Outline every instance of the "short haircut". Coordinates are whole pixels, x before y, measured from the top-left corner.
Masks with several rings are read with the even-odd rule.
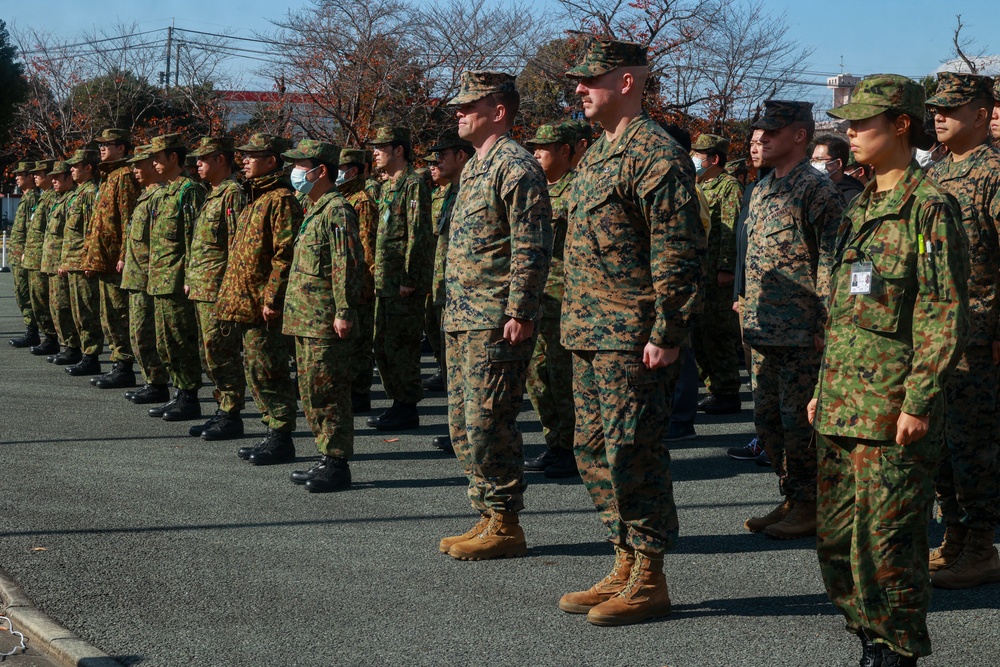
[[[683,148],[686,153],[690,153],[692,148],[692,144],[690,132],[686,129],[674,123],[663,124],[662,126],[665,131]]]
[[[806,139],[808,144],[812,142],[815,131],[815,119],[810,119],[807,121],[795,121],[790,125],[795,129],[805,129],[807,134]]]
[[[339,166],[338,164],[323,161],[313,158],[309,158],[313,168],[317,168],[321,166],[327,167],[326,168],[327,177],[331,180],[336,180]]]
[[[412,162],[412,148],[411,144],[404,142],[393,142],[388,145],[394,150],[397,147],[402,147],[404,159],[408,162]]]
[[[909,144],[912,149],[916,144],[915,137],[919,136],[924,128],[918,121],[908,114],[892,109],[887,109],[882,115],[888,125],[892,125],[897,119],[905,115],[910,119],[910,127],[908,137]],[[930,134],[933,138],[933,133]],[[937,145],[936,140],[934,145]]]
[[[487,99],[495,106],[503,105],[507,112],[508,122],[512,125],[519,112],[521,96],[518,90],[512,91],[496,92],[488,94]]]
[[[718,166],[721,168],[726,166],[728,160],[727,155],[725,152],[713,148],[713,149],[698,150],[695,152],[702,152],[709,156],[717,156],[719,160]]]
[[[850,146],[847,140],[838,135],[828,133],[824,133],[816,136],[813,143],[814,148],[821,145],[826,147],[831,159],[837,159],[841,161],[842,169],[848,165],[850,158]]]
[[[185,164],[187,153],[188,152],[186,147],[179,147],[177,148],[171,148],[166,150],[165,153],[167,155],[173,153],[177,155],[178,164],[183,168]]]

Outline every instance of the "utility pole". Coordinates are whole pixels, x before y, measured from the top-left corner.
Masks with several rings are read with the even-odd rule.
[[[172,20],[172,25],[168,29],[168,34],[166,46],[166,68],[164,80],[165,82],[165,90],[169,90],[171,73],[171,56],[172,44],[173,22]]]

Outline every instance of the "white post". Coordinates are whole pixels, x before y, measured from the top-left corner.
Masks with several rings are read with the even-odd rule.
[[[0,272],[9,272],[10,269],[7,263],[7,231],[4,229],[2,237],[2,258],[0,258]]]

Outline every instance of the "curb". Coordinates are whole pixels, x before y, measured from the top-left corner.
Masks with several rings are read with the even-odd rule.
[[[54,621],[34,606],[17,583],[4,572],[0,570],[0,599],[6,603],[4,614],[12,620],[39,651],[62,667],[121,667],[120,663]]]

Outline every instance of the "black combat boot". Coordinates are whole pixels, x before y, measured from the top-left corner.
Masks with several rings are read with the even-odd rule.
[[[918,658],[910,656],[904,656],[897,653],[887,645],[879,644],[881,662],[875,663],[881,667],[916,667]]]
[[[222,410],[217,410],[214,419],[217,420],[200,434],[202,439],[208,441],[215,441],[233,439],[242,437],[244,433],[244,428],[243,421],[238,410],[234,410],[228,413]]]
[[[29,350],[32,355],[40,356],[53,355],[58,354],[60,350],[57,338],[54,336],[46,335],[39,344],[30,348]]]
[[[295,457],[295,451],[293,441],[289,432],[281,432],[269,429],[268,435],[260,445],[253,450],[248,459],[251,464],[256,466],[280,464],[293,461]]]
[[[237,453],[237,457],[242,460],[249,460],[250,456],[267,442],[270,435],[270,428],[262,440],[252,445],[249,445],[238,448]]]
[[[82,359],[82,354],[79,348],[64,347],[60,352],[52,361],[55,365],[68,366],[80,363]]]
[[[137,390],[125,393],[126,398],[136,405],[166,402],[170,399],[169,390],[166,384],[147,384]]]
[[[96,375],[100,374],[100,368],[99,355],[92,354],[83,355],[81,359],[77,364],[70,366],[64,370],[72,376]]]
[[[423,388],[427,391],[438,392],[442,392],[446,390],[446,382],[445,377],[442,371],[438,370],[436,373],[427,378],[422,381]]]
[[[432,445],[437,448],[446,453],[454,455],[454,450],[451,438],[447,435],[440,436],[435,436],[432,440]]]
[[[136,379],[133,370],[133,363],[120,361],[115,363],[110,373],[100,376],[93,384],[102,389],[106,389],[131,387],[136,385]]]
[[[351,485],[351,474],[347,459],[343,458],[324,456],[322,460],[325,464],[317,472],[313,477],[305,482],[305,487],[308,492],[317,493],[335,492],[348,489]]]
[[[27,348],[37,346],[40,342],[37,326],[27,326],[26,330],[23,336],[9,340],[10,345],[16,348]]]
[[[419,415],[415,404],[412,404],[395,401],[393,407],[388,411],[374,420],[374,424],[370,419],[368,423],[379,431],[386,431],[411,430],[419,427]]]
[[[162,417],[164,421],[182,421],[200,418],[202,416],[200,402],[197,394],[197,390],[178,390],[173,407],[164,411]]]
[[[863,631],[859,631],[857,634],[862,645],[862,655],[859,663],[859,667],[882,667],[882,659],[880,647],[872,642]]]
[[[173,409],[179,399],[180,391],[176,391],[173,398],[162,405],[151,408],[148,409],[148,416],[155,418],[162,418],[167,411]]]
[[[332,459],[333,457],[321,456],[308,470],[299,470],[293,471],[290,475],[291,481],[295,484],[304,484],[315,477]]]

